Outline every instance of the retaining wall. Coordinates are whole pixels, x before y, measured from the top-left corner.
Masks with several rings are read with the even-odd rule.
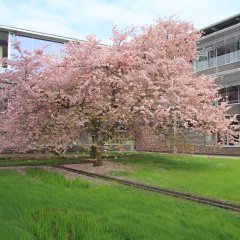
[[[192,142],[188,142],[183,138],[178,141],[176,145],[177,145],[177,152],[179,153],[196,154],[219,155],[240,156],[240,147],[228,147],[220,146],[212,145],[214,146],[201,145],[197,145]],[[141,151],[165,152],[169,152],[167,153],[173,152],[174,147],[173,146],[173,141],[169,141],[156,135],[149,131],[150,132],[146,131],[143,132],[139,131],[136,136],[136,150]]]

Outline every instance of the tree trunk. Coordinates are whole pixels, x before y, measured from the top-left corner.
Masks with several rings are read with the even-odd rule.
[[[93,164],[93,166],[102,166],[103,164],[101,156],[101,149],[98,147],[96,147],[96,159]]]
[[[96,140],[98,140],[96,136],[92,136],[92,144],[90,153],[90,157],[91,157],[95,160],[93,164],[93,166],[102,166],[103,164],[101,157],[101,148],[102,150],[101,146],[103,146],[97,142],[99,141]]]
[[[95,145],[92,145],[90,149],[90,158],[96,159],[97,156],[96,155],[97,150]]]
[[[176,116],[174,112],[174,118],[173,133],[174,137],[173,140],[173,153],[176,154],[177,154],[177,125]]]
[[[97,147],[96,148],[97,141],[97,137],[94,135],[92,135],[92,144],[90,150],[90,157],[94,159],[96,159],[97,155],[96,157]]]

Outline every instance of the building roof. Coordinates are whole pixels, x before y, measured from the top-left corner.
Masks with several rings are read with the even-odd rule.
[[[240,23],[240,13],[239,13],[227,18],[210,25],[205,27],[201,29],[200,30],[204,32],[204,36],[208,35],[210,34],[221,30],[232,26],[237,24]]]
[[[69,41],[84,41],[79,39],[66,37],[50,34],[44,33],[36,31],[34,31],[18,28],[8,26],[0,25],[0,31],[9,32],[10,32],[14,33],[18,35],[22,35],[31,37],[43,39],[51,41],[59,42],[61,43]]]
[[[76,38],[72,38],[51,34],[45,33],[18,28],[2,25],[0,25],[0,31],[10,32],[15,33],[18,35],[22,35],[37,38],[43,39],[51,41],[59,42],[63,43],[69,41],[85,41]],[[208,35],[232,26],[237,24],[240,23],[240,13],[239,13],[232,16],[222,20],[214,23],[199,30],[203,32],[203,36],[207,36]],[[104,45],[106,44],[102,44],[100,45]]]

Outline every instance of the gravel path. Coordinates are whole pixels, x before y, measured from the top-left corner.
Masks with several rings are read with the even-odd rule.
[[[81,170],[88,172],[100,174],[106,174],[112,171],[132,171],[133,169],[133,168],[124,164],[107,161],[103,161],[103,165],[101,166],[95,166],[94,168],[92,163],[74,164],[64,164],[63,166],[74,169]]]

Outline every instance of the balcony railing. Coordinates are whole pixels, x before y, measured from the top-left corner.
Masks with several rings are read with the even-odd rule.
[[[196,72],[203,71],[201,70],[206,70],[211,68],[220,66],[235,62],[240,61],[240,50],[236,51],[219,56],[207,59],[208,60],[198,61],[195,64],[195,68],[194,68]]]

